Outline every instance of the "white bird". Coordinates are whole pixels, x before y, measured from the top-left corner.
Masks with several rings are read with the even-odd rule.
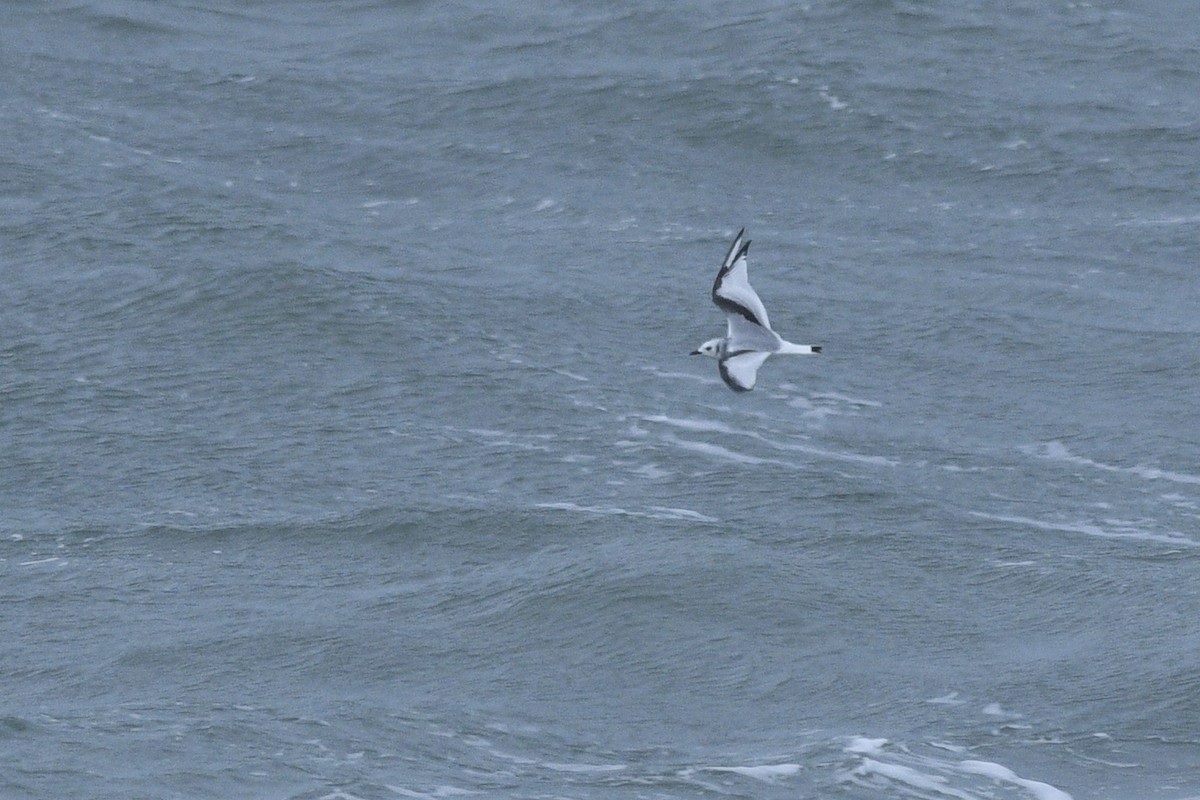
[[[727,315],[727,336],[708,340],[690,354],[717,358],[721,378],[734,392],[750,391],[755,385],[758,369],[771,354],[814,354],[822,352],[820,346],[794,344],[784,340],[771,329],[767,313],[763,303],[749,283],[746,258],[750,241],[743,241],[744,227],[734,240],[715,280],[712,291],[713,302]]]

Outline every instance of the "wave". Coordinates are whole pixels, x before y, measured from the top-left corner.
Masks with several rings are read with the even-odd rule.
[[[921,798],[955,798],[962,800],[998,797],[997,792],[1008,794],[1015,789],[1038,800],[1073,800],[1070,794],[1048,783],[1020,776],[1011,769],[998,763],[971,759],[960,760],[915,754],[907,748],[889,747],[888,740],[855,737],[846,745],[845,752],[859,758],[859,763],[847,773],[847,782],[880,790]],[[982,784],[977,778],[987,779]]]
[[[658,506],[652,506],[645,510],[629,510],[617,507],[591,506],[580,505],[573,502],[547,502],[534,504],[535,508],[569,511],[600,516],[616,516],[637,517],[664,520],[681,520],[711,523],[720,522],[716,518],[705,515],[690,509]]]
[[[707,759],[703,753],[676,751],[670,748],[615,750],[578,743],[548,743],[505,725],[493,725],[468,736],[443,730],[442,734],[457,751],[456,762],[469,764],[479,773],[497,770],[528,785],[574,789],[569,793],[589,796],[596,791],[623,789],[663,796],[764,797],[823,796],[856,797],[902,796],[927,800],[1073,800],[1069,792],[996,761],[962,757],[966,749],[950,745],[909,746],[880,738],[857,736],[802,741],[794,753]],[[426,798],[475,793],[482,788],[465,779],[433,786],[388,786],[398,796]],[[569,760],[557,760],[560,755],[570,755]]]
[[[752,439],[774,450],[801,453],[823,459],[891,467],[897,466],[900,462],[884,456],[832,450],[802,443],[785,441],[753,430],[741,430],[719,421],[673,417],[659,414],[638,417],[644,421],[668,426],[689,432],[722,434]],[[699,442],[672,436],[665,436],[666,441],[681,448],[740,463],[753,464],[772,463],[800,468],[798,464],[777,459],[739,452],[711,442]]]
[[[1061,441],[1050,441],[1035,447],[1026,447],[1024,451],[1041,459],[1076,464],[1107,472],[1130,474],[1149,480],[1165,480],[1171,482],[1200,486],[1200,475],[1174,471],[1143,465],[1125,467],[1109,464],[1074,454]]]
[[[1093,522],[1061,522],[1041,520],[1022,516],[993,514],[975,511],[970,511],[970,515],[978,518],[1024,526],[1046,531],[1080,534],[1100,538],[1125,541],[1141,541],[1185,547],[1200,547],[1200,542],[1178,533],[1160,533],[1137,528],[1124,521],[1114,520],[1105,520],[1109,528]]]

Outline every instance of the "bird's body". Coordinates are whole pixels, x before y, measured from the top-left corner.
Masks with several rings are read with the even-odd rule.
[[[820,346],[794,344],[783,339],[771,329],[766,310],[757,294],[749,284],[746,258],[750,241],[743,241],[744,228],[734,240],[713,284],[712,301],[725,312],[727,319],[727,335],[704,342],[691,354],[708,356],[717,359],[721,377],[732,390],[742,392],[751,390],[755,384],[758,370],[771,354],[815,354],[821,351]]]

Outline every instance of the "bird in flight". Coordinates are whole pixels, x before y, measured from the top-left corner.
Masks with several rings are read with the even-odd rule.
[[[720,376],[731,389],[737,392],[751,391],[755,384],[758,370],[771,354],[814,354],[822,352],[820,346],[794,344],[783,339],[771,329],[767,313],[761,300],[748,281],[747,256],[750,240],[743,241],[744,227],[733,242],[713,284],[712,301],[725,313],[727,320],[726,336],[708,340],[690,354],[702,355],[717,359]]]

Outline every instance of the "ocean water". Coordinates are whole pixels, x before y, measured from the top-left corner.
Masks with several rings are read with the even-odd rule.
[[[1200,160],[1200,21],[1190,4],[1123,1],[704,3],[159,2],[75,0],[0,5],[0,681],[0,799],[32,798],[883,798],[1181,800],[1200,797]],[[821,357],[769,360],[753,393],[735,396],[691,349],[724,329],[707,293],[731,237],[748,227],[751,277],[785,338],[824,346]]]

